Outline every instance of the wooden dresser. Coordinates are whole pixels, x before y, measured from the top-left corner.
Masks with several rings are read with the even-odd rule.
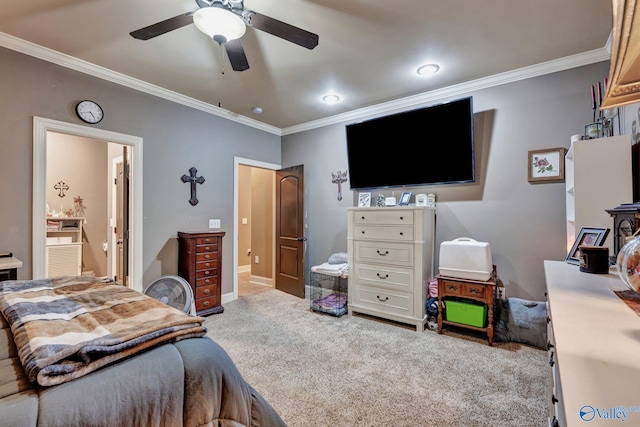
[[[435,221],[435,207],[398,206],[381,208],[348,208],[348,258],[349,266],[348,289],[348,313],[358,312],[416,326],[416,331],[423,331],[426,320],[427,281],[432,277]]]
[[[203,232],[178,232],[179,248],[178,274],[189,282],[194,294],[197,315],[209,315],[223,312],[221,289],[222,285],[221,279],[222,261],[222,242],[225,232],[202,231]]]
[[[438,333],[442,334],[443,328],[443,324],[453,325],[478,331],[485,332],[487,336],[490,347],[493,341],[494,327],[494,318],[496,313],[497,303],[497,283],[498,279],[495,264],[490,279],[486,281],[450,277],[437,275],[438,285]],[[468,299],[480,302],[487,305],[487,314],[485,322],[486,326],[478,327],[446,320],[443,317],[443,302],[450,297]]]

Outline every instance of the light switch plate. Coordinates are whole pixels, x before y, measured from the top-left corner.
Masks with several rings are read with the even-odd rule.
[[[219,228],[221,227],[221,223],[220,219],[210,219],[209,222],[209,228]]]

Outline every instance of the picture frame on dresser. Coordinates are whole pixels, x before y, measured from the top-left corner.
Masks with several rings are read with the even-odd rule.
[[[582,227],[573,244],[573,245],[566,258],[567,263],[578,265],[580,264],[580,253],[579,248],[581,245],[602,246],[610,230],[609,228],[586,227]]]
[[[412,192],[403,192],[400,198],[398,205],[405,206],[409,205],[410,200],[411,198]]]
[[[528,151],[528,181],[531,183],[540,183],[565,182],[565,158],[566,150],[563,146],[557,148],[553,148],[533,150]]]
[[[361,207],[370,207],[371,203],[371,193],[369,192],[362,192],[360,193],[359,194],[359,201],[358,206]]]

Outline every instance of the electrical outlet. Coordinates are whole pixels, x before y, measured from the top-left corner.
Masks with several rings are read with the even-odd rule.
[[[248,218],[242,218],[241,223],[242,221],[243,226],[244,225],[248,224]]]
[[[219,228],[221,227],[221,223],[220,219],[210,219],[209,222],[209,228]]]
[[[259,264],[259,256],[255,256],[254,261],[255,259],[255,264]]]

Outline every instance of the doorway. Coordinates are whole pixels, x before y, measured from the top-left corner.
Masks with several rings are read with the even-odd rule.
[[[303,165],[282,169],[277,165],[236,157],[234,161],[234,234],[235,238],[233,250],[233,277],[234,283],[233,296],[223,297],[223,303],[239,298],[240,283],[243,283],[243,295],[246,282],[253,282],[259,287],[274,288],[304,298],[304,257],[306,246],[304,213],[303,176]],[[257,227],[261,236],[254,238],[252,230]],[[262,255],[267,255],[267,275]],[[247,293],[253,293],[256,289],[249,288]],[[254,203],[258,205],[257,209],[250,206]],[[252,246],[258,243],[258,250]],[[250,178],[254,173],[257,178]],[[252,181],[251,186],[245,181]],[[262,232],[267,226],[269,230]]]
[[[67,134],[99,140],[107,143],[111,142],[129,147],[131,161],[129,170],[131,179],[129,189],[130,231],[129,252],[128,256],[130,288],[143,292],[142,277],[142,147],[143,140],[139,137],[38,117],[34,117],[33,163],[34,173],[33,185],[32,254],[32,279],[46,278],[46,220],[46,202],[47,140],[49,133]]]
[[[253,225],[253,220],[251,214],[251,181],[251,171],[256,171],[264,177],[270,176],[272,182],[275,171],[280,169],[280,165],[263,162],[244,158],[234,157],[234,234],[236,238],[233,249],[233,294],[231,298],[223,298],[223,303],[237,299],[240,294],[240,285],[244,291],[251,293],[274,287],[273,276],[275,269],[275,260],[273,256],[275,245],[273,234],[275,227],[275,213],[270,211],[268,215],[259,219],[263,221],[267,219],[269,223],[264,225],[265,233],[271,236],[267,241],[263,241],[261,245],[269,245],[262,252],[251,248],[251,234],[250,230]],[[258,191],[266,207],[270,205],[273,212],[274,189],[265,182]],[[251,269],[258,256],[258,265],[268,272],[269,277],[264,277],[266,273],[259,273],[263,276],[252,276]],[[268,252],[270,260],[265,260],[256,252],[263,253]]]

